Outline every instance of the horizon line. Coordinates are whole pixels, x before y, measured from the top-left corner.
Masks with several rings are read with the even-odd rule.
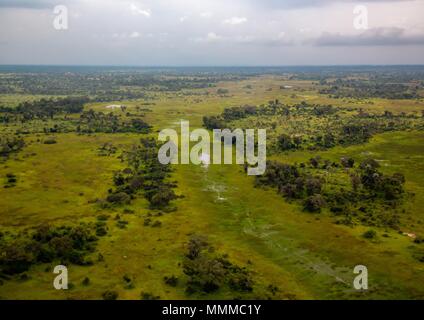
[[[310,64],[288,65],[130,65],[108,64],[4,64],[0,63],[0,67],[114,67],[137,68],[272,68],[295,67],[373,67],[396,66],[424,66],[424,63],[418,64],[404,64],[400,63],[396,64]]]

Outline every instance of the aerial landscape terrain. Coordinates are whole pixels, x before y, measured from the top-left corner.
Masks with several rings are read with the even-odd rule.
[[[2,299],[382,299],[424,299],[424,66],[259,67],[200,67],[184,68],[17,66],[0,66],[0,295]],[[158,161],[158,132],[166,127],[179,131],[181,121],[189,121],[192,128],[216,129],[259,128],[267,130],[267,165],[264,175],[248,176],[241,164],[162,165]],[[53,267],[61,264],[68,266],[69,290],[55,290]],[[357,264],[368,268],[368,290],[355,290],[353,284]]]
[[[132,305],[136,314],[151,319],[235,317],[273,318],[292,308],[297,317],[303,312],[343,315],[354,309],[365,315],[365,304],[387,313],[402,312],[402,318],[424,299],[424,0],[0,0],[0,310],[27,311],[33,318],[38,307],[44,316],[58,307],[58,314],[88,315],[83,308],[93,305],[93,315],[128,312]],[[337,313],[332,305],[347,301],[350,306]],[[391,301],[408,300],[403,307]]]

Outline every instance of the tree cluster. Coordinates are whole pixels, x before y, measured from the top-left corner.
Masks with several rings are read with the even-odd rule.
[[[159,162],[157,158],[158,150],[158,146],[155,140],[151,138],[146,138],[141,140],[139,145],[135,146],[124,155],[130,167],[115,173],[114,178],[115,189],[111,190],[106,200],[110,203],[117,204],[122,204],[129,203],[134,196],[141,190],[145,198],[149,201],[151,208],[164,208],[168,206],[172,200],[176,199],[177,197],[173,190],[177,185],[166,181],[170,175],[171,169],[170,165],[164,165]]]

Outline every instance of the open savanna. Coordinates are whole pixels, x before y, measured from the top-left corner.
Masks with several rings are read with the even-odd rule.
[[[248,269],[252,273],[254,291],[247,298],[302,299],[424,299],[424,265],[412,256],[417,248],[410,237],[390,229],[374,228],[378,237],[370,242],[361,235],[370,228],[358,225],[352,227],[335,224],[329,212],[314,214],[304,212],[299,204],[288,202],[273,189],[254,188],[254,177],[248,177],[240,165],[211,165],[207,167],[190,165],[174,165],[171,179],[177,181],[176,194],[185,196],[174,201],[176,211],[168,212],[149,209],[147,201],[139,197],[127,205],[103,209],[95,200],[105,198],[113,183],[113,172],[126,167],[118,156],[145,135],[135,134],[93,134],[55,133],[56,144],[44,144],[45,134],[29,134],[25,139],[28,146],[0,164],[1,179],[11,172],[17,176],[16,187],[0,189],[0,224],[3,231],[22,232],[41,224],[73,224],[81,221],[94,222],[99,215],[107,214],[108,235],[100,238],[93,256],[94,264],[90,266],[69,265],[70,290],[57,291],[52,287],[54,263],[33,266],[27,273],[29,278],[13,277],[0,285],[0,297],[7,299],[100,299],[106,290],[116,291],[121,299],[139,299],[144,292],[165,299],[236,299],[238,295],[224,288],[210,294],[196,293],[189,295],[184,291],[186,278],[181,268],[190,234],[206,235],[217,252],[228,254],[230,261]],[[424,102],[416,100],[369,99],[365,101],[334,99],[317,93],[314,82],[308,81],[293,81],[278,76],[262,76],[236,82],[223,82],[213,88],[190,90],[174,93],[151,93],[152,104],[144,105],[142,99],[115,103],[126,105],[129,112],[138,107],[150,109],[144,113],[144,119],[155,128],[150,136],[156,137],[157,131],[166,128],[178,128],[181,120],[189,120],[192,128],[202,127],[202,116],[220,114],[226,107],[246,104],[257,105],[276,99],[288,104],[304,102],[359,107],[379,113],[388,110],[394,112],[418,112],[424,108]],[[386,173],[401,172],[406,176],[406,190],[409,195],[401,225],[402,232],[423,235],[424,175],[424,132],[389,132],[374,136],[368,143],[347,147],[337,147],[324,151],[298,151],[275,154],[271,158],[287,163],[306,162],[315,154],[335,162],[348,155],[358,162],[370,156],[382,162],[381,170]],[[367,265],[369,272],[369,291],[360,292],[353,289],[353,268],[359,264]],[[117,152],[109,156],[100,156],[98,148],[108,142],[117,147]],[[88,103],[84,108],[107,112],[110,103]],[[162,278],[173,275],[180,279],[175,287],[167,285]],[[162,223],[156,227],[143,225],[147,216]],[[128,222],[126,228],[118,228],[115,219],[117,215]],[[131,289],[126,286],[124,274],[133,279]],[[229,89],[228,95],[217,95],[217,88]],[[280,289],[273,295],[267,289],[271,284]],[[90,279],[90,285],[82,284],[85,277]],[[104,258],[96,261],[99,252]],[[115,108],[114,113],[123,112]]]

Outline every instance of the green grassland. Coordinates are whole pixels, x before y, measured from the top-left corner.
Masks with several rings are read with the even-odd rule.
[[[370,241],[361,235],[370,228],[362,225],[349,226],[336,224],[327,209],[318,214],[304,212],[297,203],[287,201],[272,188],[256,188],[253,177],[247,176],[240,165],[211,165],[207,167],[188,165],[174,165],[171,179],[177,182],[176,194],[184,196],[172,202],[177,210],[169,212],[150,208],[146,200],[139,196],[129,204],[103,208],[96,200],[105,198],[113,183],[113,173],[126,167],[120,157],[121,153],[140,140],[142,135],[133,133],[93,134],[59,133],[50,135],[57,140],[56,144],[43,144],[46,134],[32,133],[25,136],[26,147],[0,164],[0,179],[4,179],[9,172],[17,176],[16,187],[0,188],[0,226],[4,235],[27,231],[41,224],[61,225],[82,222],[95,223],[100,215],[107,215],[107,235],[100,237],[95,251],[89,254],[95,263],[87,266],[69,265],[70,290],[60,291],[53,289],[53,268],[57,263],[36,264],[23,277],[16,275],[0,281],[0,299],[100,299],[106,290],[116,291],[121,299],[138,299],[146,293],[165,299],[228,299],[239,298],[280,299],[424,299],[424,264],[414,257],[417,253],[424,256],[422,244],[417,244],[402,232],[424,235],[424,131],[410,131],[381,133],[362,144],[317,151],[302,150],[272,154],[271,159],[287,163],[302,163],[316,155],[337,162],[344,156],[352,156],[358,163],[369,156],[380,161],[383,173],[402,172],[406,178],[406,200],[402,205],[400,231],[382,227],[374,227],[378,237]],[[189,120],[191,128],[202,127],[202,116],[220,114],[227,106],[258,105],[277,99],[288,104],[306,102],[344,107],[359,107],[370,112],[419,113],[424,109],[424,100],[354,99],[336,99],[317,94],[316,85],[311,81],[296,80],[275,76],[259,76],[240,81],[225,81],[212,88],[185,90],[175,93],[151,93],[150,105],[143,105],[144,99],[115,102],[127,106],[128,111],[137,113],[136,106],[150,110],[141,112],[145,121],[153,126],[152,138],[163,128],[178,128],[180,119]],[[211,293],[197,292],[189,294],[184,291],[187,278],[182,269],[188,241],[192,234],[205,235],[218,253],[226,254],[232,263],[247,268],[253,279],[253,291],[246,293],[235,292],[225,287]],[[369,290],[361,292],[353,289],[353,268],[359,264],[367,265],[369,272]],[[105,107],[113,102],[103,103],[87,103],[85,110],[109,112]],[[99,148],[106,143],[114,145],[118,151],[108,156],[99,155]],[[164,276],[176,276],[179,280],[175,286],[166,285]],[[144,223],[146,218],[161,222],[155,227]],[[228,95],[217,95],[217,88],[229,89]],[[335,173],[333,178],[343,184],[344,176]],[[128,224],[123,228],[118,226],[116,220],[125,220]],[[90,280],[89,285],[82,282],[87,276]],[[279,290],[271,290],[269,285],[275,286]],[[124,276],[131,279],[130,287]],[[119,115],[122,110],[111,110]],[[8,127],[1,132],[11,132]],[[2,97],[3,102],[11,97]]]

